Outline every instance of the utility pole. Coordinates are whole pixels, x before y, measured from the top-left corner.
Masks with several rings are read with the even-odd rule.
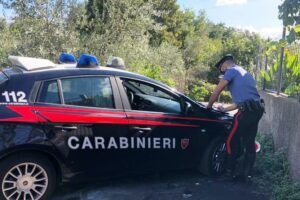
[[[267,72],[268,56],[267,53],[266,55],[265,53],[265,72]],[[266,90],[266,79],[264,76],[263,85],[263,90]]]
[[[282,66],[283,64],[284,50],[285,47],[283,46],[281,47],[280,58],[279,73],[278,78],[279,76],[278,80],[277,91],[277,95],[279,95],[281,91],[282,77],[282,70],[283,66]],[[286,39],[285,38],[286,32],[286,28],[284,25],[283,29],[282,40]]]

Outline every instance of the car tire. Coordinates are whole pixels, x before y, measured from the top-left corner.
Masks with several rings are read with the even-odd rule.
[[[0,190],[0,199],[18,200],[19,199],[41,200],[45,200],[49,199],[51,195],[54,191],[56,186],[56,178],[57,178],[55,169],[52,163],[46,158],[42,155],[38,154],[28,153],[20,154],[18,153],[0,161],[0,181],[1,185]]]
[[[225,139],[220,137],[215,139],[210,143],[202,156],[201,161],[199,168],[200,172],[208,176],[214,177],[222,175],[226,170],[227,160],[226,146]]]

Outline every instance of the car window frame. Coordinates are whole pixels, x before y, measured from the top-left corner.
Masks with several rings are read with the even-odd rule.
[[[124,110],[122,103],[121,98],[117,84],[114,76],[108,75],[78,75],[74,76],[68,76],[55,78],[42,80],[36,82],[40,82],[38,91],[36,92],[34,100],[34,104],[37,105],[51,105],[58,106],[66,108],[74,107],[77,108],[82,108],[97,109],[104,110],[102,109],[109,110],[115,110],[113,111],[120,110]],[[109,78],[109,79],[111,86],[114,103],[114,108],[96,107],[85,106],[73,105],[65,104],[63,96],[61,81],[61,80],[65,79],[80,78],[87,78],[90,77],[102,77]],[[56,80],[58,85],[58,89],[59,95],[61,101],[60,104],[55,103],[39,102],[40,94],[41,91],[45,82],[50,81],[55,81]]]
[[[131,77],[121,76],[117,76],[116,79],[122,99],[125,111],[130,112],[137,112],[146,113],[144,112],[151,113],[158,113],[172,115],[184,115],[184,102],[181,96],[173,91],[163,87],[161,85],[154,83],[150,81],[145,80]],[[126,79],[143,83],[152,87],[155,87],[175,98],[180,104],[181,113],[163,112],[152,111],[142,110],[133,110],[130,105],[128,97],[125,91],[124,87],[122,83],[122,79]]]
[[[38,89],[35,103],[44,104],[51,104],[58,105],[62,105],[62,101],[60,93],[60,89],[59,87],[58,80],[56,79],[51,79],[53,80],[48,80],[42,81],[40,82],[39,89]],[[41,102],[37,101],[41,98],[41,92],[45,84],[45,82],[49,82],[47,81],[56,81],[56,82],[58,89],[58,95],[60,99],[60,103],[53,103],[45,102]]]

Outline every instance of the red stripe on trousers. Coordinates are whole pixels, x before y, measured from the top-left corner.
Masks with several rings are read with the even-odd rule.
[[[231,152],[231,148],[230,143],[232,139],[232,138],[234,135],[238,127],[239,121],[238,123],[238,118],[241,113],[242,112],[238,112],[235,117],[235,118],[234,122],[233,127],[226,141],[227,151],[227,152],[230,156]]]

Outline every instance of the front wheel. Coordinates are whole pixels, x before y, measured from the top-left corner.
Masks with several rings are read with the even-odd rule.
[[[227,159],[226,146],[225,140],[222,138],[216,138],[209,144],[202,157],[199,169],[201,173],[202,173],[208,176],[219,176],[223,174],[225,172],[226,168]]]
[[[15,200],[21,200],[26,199],[32,200],[49,199],[52,192],[54,191],[56,183],[56,175],[55,170],[52,164],[49,160],[38,154],[38,155],[26,153],[27,154],[17,154],[0,161],[0,182],[1,184],[0,199]]]

